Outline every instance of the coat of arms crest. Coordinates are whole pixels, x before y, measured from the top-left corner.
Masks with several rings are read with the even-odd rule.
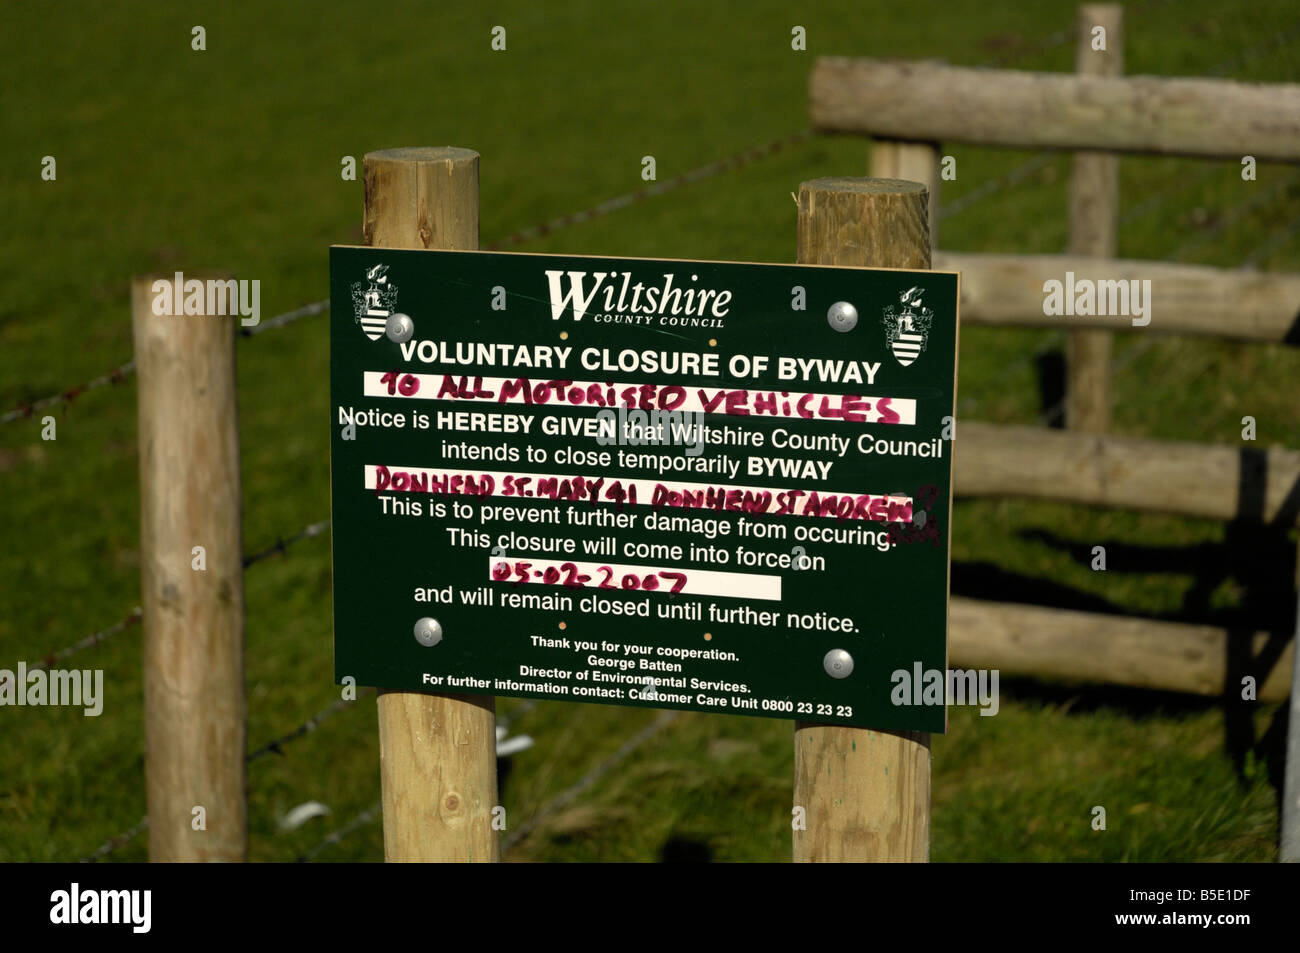
[[[385,331],[387,319],[396,306],[397,287],[389,283],[387,275],[389,267],[383,264],[377,264],[366,271],[365,282],[355,282],[352,286],[352,293],[355,318],[370,341],[377,340]]]
[[[919,287],[912,287],[900,295],[900,305],[885,307],[883,321],[886,331],[886,341],[899,364],[904,367],[911,365],[925,349],[934,313],[932,309],[923,308],[922,291]]]

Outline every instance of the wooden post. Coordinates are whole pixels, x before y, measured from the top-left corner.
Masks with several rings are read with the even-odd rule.
[[[1112,154],[1084,152],[1075,155],[1070,200],[1070,253],[1108,259],[1116,256],[1118,221],[1118,157]],[[1110,331],[1095,329],[1072,330],[1067,340],[1065,421],[1068,429],[1096,433],[1109,432],[1111,419],[1110,370],[1113,336]],[[1085,4],[1078,8],[1076,51],[1077,72],[1082,75],[1115,77],[1123,74],[1122,6],[1113,4]],[[1105,28],[1105,51],[1094,50],[1094,27]]]
[[[498,833],[492,827],[492,809],[498,804],[495,747],[495,700],[492,696],[431,694],[380,691],[378,704],[385,853],[389,862],[442,861],[498,861],[500,852]],[[458,148],[404,148],[369,153],[365,157],[365,241],[371,246],[397,248],[478,249],[478,153]]]
[[[247,860],[246,742],[240,464],[236,410],[235,337],[238,317],[154,314],[154,278],[138,277],[132,283],[134,348],[138,371],[138,415],[141,498],[141,596],[143,609],[146,777],[151,862],[238,861]],[[179,305],[183,291],[170,276],[158,279]]]
[[[794,828],[793,857],[796,862],[833,861],[928,861],[929,854],[930,749],[928,732],[885,731],[795,722],[794,806],[804,810],[804,829]],[[892,179],[829,178],[804,182],[799,189],[798,262],[809,264],[918,268],[930,268],[931,250],[927,216],[928,195],[924,185]]]
[[[1298,601],[1291,645],[1293,656],[1286,750],[1285,755],[1280,828],[1279,861],[1287,863],[1300,863],[1300,601]],[[1297,586],[1300,590],[1300,552],[1297,552]]]
[[[872,143],[869,175],[873,178],[906,180],[916,182],[926,186],[929,192],[928,212],[930,231],[930,246],[932,250],[938,247],[937,237],[940,170],[940,154],[938,143],[885,140],[876,140]]]

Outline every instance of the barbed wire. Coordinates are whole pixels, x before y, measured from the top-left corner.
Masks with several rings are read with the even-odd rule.
[[[751,147],[724,159],[695,168],[664,182],[625,193],[574,213],[559,216],[515,232],[488,245],[487,251],[510,247],[563,228],[579,224],[634,204],[649,197],[658,196],[775,154],[785,148],[803,143],[814,136],[814,130],[804,129],[758,146]],[[82,384],[52,395],[22,404],[0,415],[0,424],[31,417],[39,410],[73,401],[82,394],[123,380],[137,369],[133,359],[111,371]],[[1050,162],[1055,153],[1041,151],[1007,173],[978,187],[938,211],[941,219],[958,214],[971,205],[1014,184]],[[239,329],[240,336],[250,338],[330,309],[329,298],[305,304],[250,327]],[[1234,66],[1248,62],[1300,36],[1300,21],[1289,30],[1281,31],[1271,38],[1210,68],[1206,75],[1221,74]],[[996,55],[982,62],[980,66],[1003,65],[1063,44],[1076,35],[1077,29],[1073,26],[1051,33],[1037,45]],[[1130,16],[1152,6],[1167,4],[1173,0],[1147,0],[1130,8]],[[1148,202],[1123,220],[1120,224],[1150,212]]]
[[[1162,337],[1157,334],[1148,334],[1142,342],[1128,349],[1110,365],[1110,371],[1112,375],[1123,369],[1154,347]],[[1065,406],[1066,398],[1062,398],[1050,407],[1039,413],[1037,423],[1044,424],[1050,421]],[[1290,223],[1286,230],[1289,234],[1300,230],[1300,218]],[[1202,369],[1190,378],[1185,380],[1185,384],[1200,377],[1206,370]],[[1255,254],[1252,252],[1242,264],[1243,269]]]
[[[1231,69],[1249,62],[1270,51],[1286,44],[1300,36],[1300,20],[1291,25],[1291,30],[1280,30],[1269,40],[1223,61],[1206,71],[1204,75],[1219,76]]]
[[[354,701],[340,700],[309,718],[291,731],[271,741],[247,755],[246,761],[250,763],[269,753],[282,753],[282,746],[313,731],[323,721],[344,708],[354,705]],[[56,662],[104,640],[141,621],[143,609],[138,605],[122,620],[49,655],[36,667],[48,668]],[[243,559],[243,566],[248,567],[272,555],[285,552],[289,546],[301,540],[320,535],[330,524],[329,520],[310,524],[286,539],[279,540],[276,545]],[[94,862],[128,843],[146,829],[148,820],[147,815],[139,824],[106,842],[90,854],[80,858],[80,862]],[[362,689],[361,695],[373,693],[374,689]]]
[[[245,763],[250,764],[271,753],[283,754],[283,746],[316,730],[319,725],[338,712],[355,706],[360,699],[375,694],[376,690],[372,688],[362,688],[356,700],[340,699],[310,717],[292,730],[276,738],[246,755]],[[93,862],[110,854],[131,841],[148,827],[147,815],[137,825],[110,839],[90,854],[80,858],[80,862]]]
[[[803,129],[759,146],[749,148],[727,158],[698,167],[664,182],[625,193],[575,213],[559,216],[520,230],[486,246],[488,250],[499,250],[626,208],[646,198],[661,195],[775,154],[785,148],[801,144],[816,135],[813,129]],[[1012,185],[1048,163],[1059,154],[1047,151],[1033,156],[1019,167],[973,190],[939,212],[941,218],[958,214],[971,204]],[[999,54],[984,61],[979,66],[1002,65],[1065,43],[1076,35],[1076,29],[1072,27],[1049,34],[1042,42],[1031,47]],[[1148,0],[1137,6],[1135,10],[1172,0]]]
[[[114,369],[79,386],[71,387],[59,393],[20,405],[0,415],[0,424],[30,418],[38,411],[61,404],[70,404],[84,393],[107,386],[124,382],[127,376],[136,371],[136,361],[132,359]],[[301,306],[268,319],[252,327],[240,327],[239,334],[244,337],[252,337],[265,331],[283,327],[305,317],[321,313],[329,309],[329,298]]]
[[[1033,46],[1005,52],[986,59],[977,65],[977,68],[1004,68],[1017,61],[1045,52],[1050,49],[1064,44],[1075,37],[1077,31],[1073,27],[1066,29],[1058,30],[1050,34],[1040,43]]]
[[[1050,163],[1062,154],[1048,151],[1044,151],[1035,154],[1025,161],[1001,176],[986,181],[947,205],[941,205],[938,216],[941,221],[957,214],[976,202],[1002,191],[1027,177]]]
[[[251,764],[270,753],[283,754],[283,746],[313,732],[324,722],[341,711],[355,707],[360,700],[377,694],[377,689],[365,686],[359,692],[356,700],[340,699],[311,716],[299,725],[247,754],[246,763]],[[91,854],[81,858],[81,862],[91,862],[108,855],[138,836],[148,826],[146,817],[134,827],[111,839]],[[514,721],[533,710],[537,703],[535,699],[527,699],[498,721],[499,727],[506,728]],[[298,861],[309,860],[330,844],[336,843],[356,826],[348,825],[333,834],[306,855],[298,857]],[[380,805],[376,804],[371,810],[377,810]]]
[[[14,420],[30,418],[38,411],[64,403],[69,404],[82,394],[106,386],[123,382],[126,376],[135,371],[135,360],[133,359],[108,372],[79,386],[69,388],[60,393],[20,405],[0,415],[0,423],[7,423]]]
[[[1246,256],[1238,267],[1243,270],[1253,267],[1269,253],[1300,232],[1300,218],[1297,218],[1279,230]],[[1112,367],[1112,373],[1119,371],[1155,346],[1159,339],[1158,335],[1149,335],[1145,341],[1129,349]],[[1186,387],[1206,373],[1218,357],[1212,355],[1206,366],[1189,377],[1184,373],[1181,378],[1182,386]]]
[[[774,155],[783,149],[803,143],[813,136],[812,129],[805,129],[773,140],[763,145],[749,148],[724,159],[706,164],[659,183],[643,187],[603,201],[580,211],[557,217],[520,230],[488,245],[486,250],[501,250],[564,228],[583,223],[625,208],[651,197],[656,197]]]
[[[1247,256],[1239,266],[1243,269],[1249,267],[1265,254],[1300,232],[1300,217],[1286,225]],[[1160,339],[1160,335],[1149,334],[1144,341],[1128,349],[1111,364],[1110,371],[1112,375],[1123,369],[1154,347]],[[1058,346],[1063,341],[1066,331],[1057,332],[1048,341],[1003,369],[1001,376],[1005,377]],[[1064,408],[1067,398],[1063,397],[1036,415],[1036,423],[1047,424],[1053,421]],[[963,412],[979,401],[977,396],[964,397],[960,405]],[[1259,197],[1248,200],[1239,207],[1258,204]]]
[[[300,306],[292,310],[273,317],[250,327],[242,327],[238,330],[241,336],[250,338],[269,330],[280,328],[292,323],[302,318],[322,313],[330,309],[330,299],[327,298]]]
[[[941,206],[939,214],[940,220],[960,213],[972,204],[1018,182],[1049,163],[1053,157],[1065,154],[1043,151],[1036,154],[1020,166],[964,195],[949,206]],[[1238,54],[1210,68],[1202,75],[1219,75],[1235,66],[1250,62],[1267,52],[1300,36],[1300,22],[1293,30],[1279,33],[1269,41]],[[1174,194],[1189,188],[1220,170],[1212,163],[1188,182],[1178,184],[1143,202],[1119,221],[1121,226],[1143,217],[1162,205]],[[1042,46],[1033,51],[1014,52],[1008,56],[997,57],[980,65],[1005,65],[1011,59],[1018,59],[1063,43],[1074,37],[1078,31],[1072,28],[1051,34]],[[1129,15],[1155,5],[1167,3],[1172,0],[1150,0],[1129,9]]]
[[[1160,335],[1148,334],[1142,342],[1128,349],[1111,364],[1110,371],[1112,375],[1123,369],[1156,346],[1161,339]],[[1038,415],[1038,422],[1044,423],[1063,407],[1065,402],[1064,398]],[[1184,387],[1204,374],[1217,358],[1212,357],[1208,365],[1189,377],[1184,377]],[[1300,231],[1300,218],[1288,225],[1288,231]]]
[[[115,837],[111,838],[93,852],[79,859],[78,863],[93,863],[113,852],[133,839],[148,827],[148,817],[145,816],[133,827]]]
[[[486,250],[495,250],[512,246],[566,227],[576,225],[629,206],[650,197],[658,196],[768,157],[811,138],[813,130],[805,129],[690,170],[671,179],[603,201],[594,206],[516,231],[488,245]],[[22,404],[0,415],[0,423],[29,418],[39,411],[60,404],[69,404],[85,392],[120,382],[137,369],[134,359],[82,385],[69,388],[60,393]],[[282,328],[303,318],[329,311],[329,298],[305,304],[249,327],[241,327],[238,332],[242,337],[251,338],[270,330]]]
[[[563,808],[596,783],[610,770],[629,756],[643,744],[673,722],[682,713],[675,710],[664,710],[648,725],[643,728],[574,784],[550,800],[518,828],[506,836],[502,844],[502,853],[511,849],[538,827],[541,822]]]
[[[356,699],[351,700],[342,698],[311,716],[292,730],[268,742],[247,755],[246,762],[250,764],[269,754],[283,754],[283,746],[307,735],[316,730],[320,725],[338,712],[355,707],[361,699],[377,694],[376,688],[368,687],[361,688]]]
[[[1168,257],[1172,260],[1178,260],[1197,247],[1220,235],[1228,228],[1282,191],[1300,181],[1300,173],[1292,173],[1289,177],[1285,177],[1240,203],[1230,208],[1207,228],[1195,234],[1175,248]]]
[[[143,614],[142,606],[136,605],[119,621],[81,638],[63,648],[45,653],[38,662],[31,666],[29,670],[47,670],[56,663],[90,647],[98,645],[128,628],[141,622]],[[302,540],[320,535],[331,526],[331,520],[324,520],[306,526],[295,534],[279,540],[271,547],[243,558],[242,565],[247,568],[274,555],[285,553],[289,547]]]
[[[1240,267],[1244,269],[1255,268],[1275,251],[1289,242],[1300,232],[1300,216],[1277,230],[1243,260]]]
[[[346,824],[329,834],[315,846],[297,857],[297,862],[310,862],[329,847],[337,844],[350,834],[373,822],[382,816],[382,801],[376,801]],[[513,721],[532,711],[537,705],[536,699],[524,699],[512,712],[497,719],[498,728],[505,728]]]
[[[1209,161],[1194,175],[1185,181],[1181,181],[1176,177],[1170,177],[1171,184],[1158,190],[1151,196],[1120,217],[1118,225],[1122,227],[1148,215],[1163,205],[1174,195],[1188,191],[1214,175],[1223,172],[1221,163]]]
[[[286,538],[279,538],[275,544],[260,552],[244,557],[243,566],[247,568],[274,555],[283,554],[287,551],[288,547],[300,541],[320,535],[330,528],[332,522],[329,518],[306,526],[301,530]]]
[[[1011,50],[994,56],[980,63],[978,67],[1005,67],[1011,63],[1048,50],[1064,44],[1077,36],[1077,23],[1068,28],[1055,31],[1047,35],[1041,43],[1015,50]],[[1129,5],[1124,14],[1130,18],[1145,11],[1150,7],[1170,4],[1176,0],[1145,0]]]
[[[249,753],[246,759],[247,763],[251,763],[271,753],[283,754],[283,746],[316,730],[320,724],[341,711],[353,708],[363,699],[378,694],[374,687],[363,687],[359,691],[356,699],[341,698],[313,715],[290,731],[270,741]],[[536,700],[527,699],[507,715],[496,719],[497,725],[501,728],[508,728],[512,721],[531,711],[536,705]]]
[[[312,861],[317,856],[330,846],[338,844],[343,838],[378,819],[382,813],[382,801],[376,801],[346,824],[329,834],[317,845],[296,858],[296,862],[303,863]]]
[[[124,618],[61,649],[48,653],[38,662],[31,666],[30,670],[47,670],[56,663],[76,653],[96,645],[134,625],[139,624],[142,619],[142,606],[136,606],[126,614]]]
[[[941,205],[938,212],[940,221],[959,214],[974,204],[1024,180],[1063,154],[1051,151],[1040,151],[1000,176],[986,181],[950,203]],[[1118,224],[1122,227],[1150,214],[1165,204],[1172,196],[1182,194],[1214,175],[1222,172],[1222,164],[1211,162],[1186,181],[1177,182],[1145,200],[1121,217]],[[1218,64],[1206,72],[1211,75],[1221,73],[1235,66],[1251,61],[1266,52],[1300,36],[1300,23],[1297,29],[1284,33]],[[1000,377],[1004,378],[1060,346],[1066,333],[1062,331],[1002,369]],[[1288,225],[1261,246],[1243,262],[1243,267],[1257,263],[1300,231],[1300,218]],[[1146,351],[1154,343],[1150,341],[1126,352],[1112,368],[1112,372],[1125,366]],[[1047,423],[1057,418],[1066,403],[1063,398],[1037,414],[1038,423]],[[1043,48],[1061,44],[1077,33],[1072,29],[1051,34]],[[963,396],[959,405],[962,414],[978,404],[984,394]],[[1287,183],[1276,184],[1265,195],[1252,197],[1250,208],[1268,199]],[[1203,236],[1195,236],[1174,253],[1175,258],[1201,243]],[[1223,230],[1230,222],[1219,222],[1206,238]],[[1233,216],[1239,219],[1247,209]]]
[[[535,709],[537,704],[537,699],[525,699],[510,712],[501,716],[496,719],[498,727],[508,729],[512,723]]]

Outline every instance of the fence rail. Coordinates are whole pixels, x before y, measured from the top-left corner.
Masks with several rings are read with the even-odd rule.
[[[1246,519],[1293,526],[1300,511],[1300,452],[1283,449],[1252,449],[1072,432],[1033,427],[966,422],[958,424],[959,443],[954,453],[954,485],[956,494],[967,496],[1018,496],[1135,509],[1223,520]]]
[[[813,67],[810,84],[812,126],[818,132],[863,134],[887,139],[933,142],[956,142],[1017,148],[1102,151],[1232,158],[1251,155],[1260,161],[1300,161],[1300,84],[1252,84],[1222,79],[1094,76],[956,67],[932,62],[820,57]]]
[[[1064,281],[1069,271],[1076,282],[1093,281],[1100,290],[1112,287],[1105,283],[1150,280],[1151,298],[1160,304],[1145,332],[1190,334],[1246,341],[1300,344],[1300,274],[1265,273],[1159,261],[1094,258],[1069,255],[1023,255],[947,252],[936,252],[935,268],[962,272],[961,317],[963,324],[1044,327],[1060,328],[1065,317],[1044,314],[1044,283],[1050,280]],[[1124,313],[1081,318],[1091,328],[1132,329],[1132,317]]]
[[[1283,701],[1290,691],[1293,647],[1263,632],[1229,630],[1225,628],[955,597],[950,601],[949,650],[953,667],[998,670],[1004,675],[1061,679],[1214,696],[1241,689],[1241,677],[1255,677],[1259,701]]]

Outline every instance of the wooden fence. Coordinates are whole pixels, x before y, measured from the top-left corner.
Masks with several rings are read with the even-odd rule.
[[[1070,253],[1062,255],[1003,255],[934,251],[933,268],[962,272],[962,320],[968,324],[1053,327],[1072,321],[1067,349],[1066,431],[959,422],[954,453],[954,491],[963,496],[1017,496],[1294,527],[1300,510],[1300,452],[1138,439],[1110,435],[1109,359],[1112,331],[1132,327],[1130,316],[1066,318],[1044,314],[1044,283],[1050,279],[1147,280],[1160,312],[1142,332],[1202,335],[1249,342],[1300,343],[1300,274],[1267,274],[1164,262],[1115,259],[1118,189],[1115,153],[1300,161],[1300,84],[1249,84],[1223,80],[1122,76],[1122,9],[1114,5],[1084,5],[1077,11],[1077,75],[952,67],[937,63],[822,57],[810,74],[810,115],[815,132],[873,136],[871,175],[917,180],[930,189],[932,210],[937,208],[943,142],[1034,149],[1078,150],[1071,184]],[[954,598],[950,626],[950,656],[955,665],[996,668],[1010,674],[1062,677],[1204,694],[1240,691],[1243,676],[1255,676],[1260,699],[1284,699],[1290,683],[1292,645],[1282,649],[1264,633],[1238,633],[1219,628]],[[1106,50],[1092,46],[1098,25],[1105,29]]]

